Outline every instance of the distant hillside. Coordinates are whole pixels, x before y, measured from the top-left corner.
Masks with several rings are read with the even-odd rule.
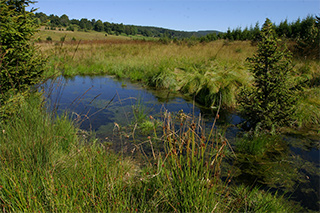
[[[96,19],[89,20],[83,17],[81,20],[73,19],[70,20],[68,16],[66,15],[59,16],[51,14],[49,16],[44,13],[40,12],[41,13],[35,13],[35,17],[38,21],[42,25],[46,26],[46,29],[53,30],[57,28],[64,28],[69,31],[75,31],[73,30],[82,31],[86,31],[93,30],[99,32],[105,32],[111,35],[135,35],[140,34],[144,36],[151,37],[160,37],[176,38],[180,39],[185,38],[189,38],[193,36],[198,38],[209,34],[216,33],[220,32],[211,30],[209,31],[196,31],[192,32],[172,30],[158,27],[146,26],[125,25],[121,23],[120,24],[116,23],[103,22],[100,20],[94,20]]]
[[[218,34],[223,32],[212,30],[204,30],[206,31],[202,30],[204,31],[200,31],[194,32],[200,37],[205,36],[209,34],[215,34],[213,33]]]
[[[189,38],[193,36],[198,37],[207,36],[205,35],[215,33],[217,34],[221,32],[212,30],[202,31],[180,31],[167,29],[163,28],[147,26],[135,26],[138,30],[138,34],[141,34],[145,36],[163,37],[176,38]]]

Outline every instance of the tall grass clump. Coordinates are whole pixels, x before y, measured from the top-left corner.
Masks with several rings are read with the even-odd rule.
[[[242,70],[237,68],[233,65],[221,65],[214,61],[212,61],[209,66],[201,67],[195,67],[183,73],[180,73],[179,81],[181,89],[180,90],[184,93],[195,97],[196,100],[201,104],[208,107],[216,108],[219,106],[220,98],[223,107],[236,107],[236,96],[238,88],[251,82],[251,78],[248,74],[246,70]]]
[[[60,156],[62,156],[70,151],[71,147],[75,145],[76,139],[76,129],[65,117],[61,117],[54,120],[41,109],[41,100],[40,95],[32,95],[22,102],[19,103],[19,111],[12,115],[9,122],[0,124],[1,132],[0,139],[1,165],[1,184],[2,188],[0,195],[2,202],[1,204],[3,208],[12,211],[27,210],[26,207],[32,203],[36,206],[38,201],[32,201],[31,196],[35,196],[40,195],[43,189],[41,177],[60,160]]]
[[[295,117],[296,115],[295,125],[299,128],[306,130],[313,130],[313,132],[319,132],[320,116],[320,101],[319,97],[320,93],[320,66],[319,62],[308,60],[300,61],[302,60],[296,62],[295,66],[296,68],[296,77],[300,87],[299,89]]]
[[[229,171],[226,171],[224,158],[231,155],[235,156],[230,146],[228,141],[219,130],[214,127],[210,128],[206,128],[201,117],[197,118],[186,114],[181,111],[175,115],[165,111],[162,118],[162,135],[157,132],[144,143],[150,144],[149,152],[149,157],[146,157],[145,162],[150,167],[144,167],[141,178],[141,188],[133,193],[142,200],[143,206],[142,211],[169,212],[206,212],[210,211],[223,212],[237,212],[246,210],[255,211],[275,211],[276,209],[290,211],[295,208],[285,200],[283,196],[273,195],[269,192],[255,188],[252,190],[250,186],[234,185],[232,179],[233,174]],[[159,142],[163,144],[163,148],[157,149],[155,144]],[[147,150],[148,147],[142,145],[143,141],[139,147],[145,153],[143,149]],[[147,206],[152,206],[152,208],[148,209]]]
[[[163,136],[165,149],[165,153],[159,166],[163,168],[163,172],[158,175],[163,179],[161,188],[167,189],[164,194],[164,198],[167,202],[162,204],[165,211],[207,211],[215,209],[221,209],[220,202],[226,198],[226,183],[222,183],[220,179],[221,171],[221,165],[223,157],[228,147],[227,142],[222,136],[213,132],[205,137],[205,130],[201,128],[201,124],[189,117],[184,113],[180,113],[176,119],[180,119],[180,125],[175,126],[174,119],[170,113],[165,113],[164,118]]]

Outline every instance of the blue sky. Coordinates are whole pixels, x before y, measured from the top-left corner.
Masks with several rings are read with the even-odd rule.
[[[320,15],[320,0],[194,0],[190,1],[178,0],[120,0],[116,1],[108,0],[38,0],[38,3],[31,6],[40,9],[36,12],[43,12],[48,15],[52,14],[60,16],[64,14],[68,15],[70,19],[79,19],[83,18],[101,20],[110,22],[146,26],[153,26],[186,31],[211,30],[227,31],[229,27],[232,29],[239,27],[245,28],[247,26],[254,25],[257,21],[262,25],[267,17],[276,24],[286,19],[290,22],[299,18],[304,18],[308,15]]]

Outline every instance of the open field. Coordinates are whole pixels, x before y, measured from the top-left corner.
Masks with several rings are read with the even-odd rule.
[[[124,40],[139,39],[154,40],[156,39],[139,36],[123,36],[109,35],[104,32],[90,31],[91,32],[77,31],[68,31],[64,28],[57,28],[54,30],[45,30],[44,26],[43,25],[34,37],[35,40],[44,42],[48,40],[47,39],[49,36],[52,40],[52,42],[60,42],[61,38],[65,37],[65,39],[66,43],[71,42],[82,40],[82,41],[97,40],[104,40],[108,41],[113,40]]]

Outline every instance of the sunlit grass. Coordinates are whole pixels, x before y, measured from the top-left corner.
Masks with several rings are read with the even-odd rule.
[[[90,31],[88,32],[80,31],[74,30],[76,31],[68,31],[64,28],[57,28],[54,30],[45,30],[44,26],[43,25],[34,37],[35,40],[43,42],[47,41],[48,36],[52,39],[52,43],[59,42],[60,42],[62,37],[65,37],[65,42],[68,43],[72,42],[76,42],[80,40],[84,41],[85,40],[112,40],[116,39],[121,40],[126,40],[131,38],[124,36],[107,35],[105,32]]]

